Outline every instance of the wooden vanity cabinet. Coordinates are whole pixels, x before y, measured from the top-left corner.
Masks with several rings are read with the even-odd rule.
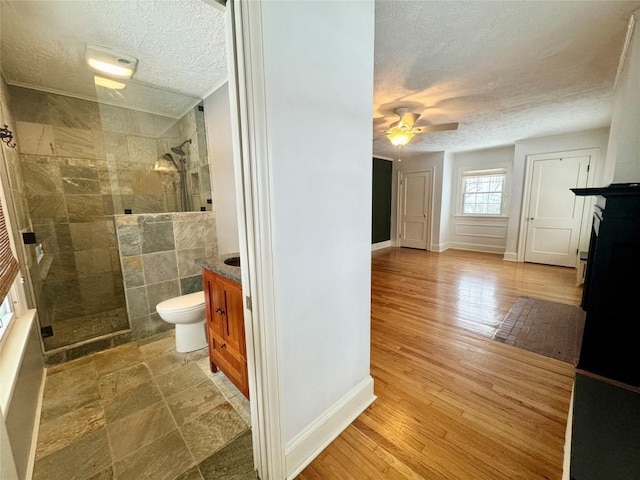
[[[211,371],[215,372],[220,369],[248,399],[249,395],[244,327],[242,290],[240,285],[207,269],[203,269],[203,278],[206,308],[207,328]]]

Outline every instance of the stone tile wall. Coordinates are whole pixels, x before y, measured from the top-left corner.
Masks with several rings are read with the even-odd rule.
[[[115,220],[125,288],[127,300],[127,310],[132,332],[132,338],[138,339],[173,327],[160,319],[154,307],[160,302],[173,297],[202,290],[202,269],[195,264],[195,260],[217,254],[217,238],[214,212],[186,212],[149,215],[116,215]]]
[[[205,128],[204,117],[204,112],[195,107],[182,117],[178,123],[179,137],[159,140],[159,155],[170,152],[170,147],[178,145],[188,139],[192,140],[192,144],[186,144],[183,148],[186,154],[188,170],[187,174],[192,203],[192,210],[198,211],[204,208],[208,211],[213,210],[213,205],[207,201],[212,200],[212,196],[209,163]],[[177,161],[179,156],[173,154]]]

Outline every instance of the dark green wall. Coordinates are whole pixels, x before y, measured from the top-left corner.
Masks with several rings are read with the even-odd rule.
[[[392,162],[385,160],[373,158],[372,203],[372,243],[384,242],[390,240],[391,216],[392,182]]]

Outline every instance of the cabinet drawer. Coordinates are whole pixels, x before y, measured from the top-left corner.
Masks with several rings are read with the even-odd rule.
[[[247,366],[246,361],[242,355],[227,344],[224,341],[217,333],[209,329],[209,344],[210,358],[224,373],[241,392],[248,398],[249,396],[247,378]]]

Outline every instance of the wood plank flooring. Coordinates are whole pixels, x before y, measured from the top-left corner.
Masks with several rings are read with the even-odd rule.
[[[575,286],[575,269],[506,262],[499,255],[451,250],[441,253],[391,248],[372,253],[372,297],[371,370],[378,399],[299,475],[298,479],[488,479],[561,479],[564,438],[574,372],[571,365],[489,339],[520,294],[574,305],[580,303],[581,289]]]

